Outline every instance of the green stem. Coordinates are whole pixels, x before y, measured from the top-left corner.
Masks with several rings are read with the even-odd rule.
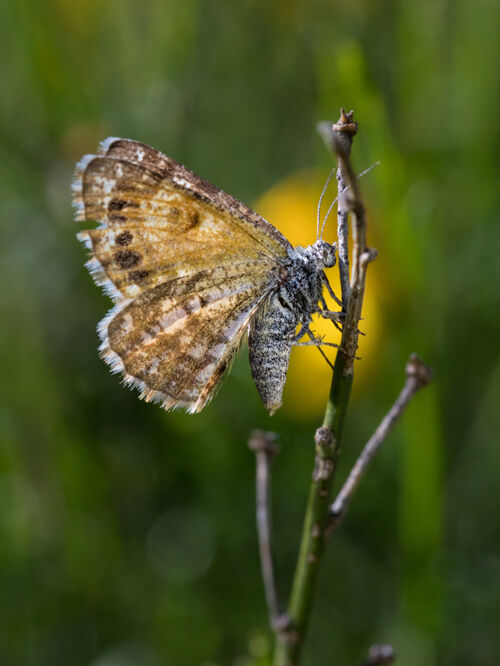
[[[338,351],[335,361],[329,397],[325,411],[323,422],[323,427],[330,428],[339,440],[342,431],[345,414],[350,395],[353,377],[352,370],[346,373],[346,357],[342,350]]]
[[[274,658],[274,666],[297,666],[310,618],[319,568],[325,540],[325,532],[332,495],[332,487],[339,453],[342,430],[352,384],[352,372],[345,373],[345,355],[339,351],[335,361],[330,393],[324,416],[323,425],[316,433],[315,464],[309,495],[301,542],[288,610],[289,626],[278,635]]]
[[[352,214],[353,251],[352,274],[340,345],[335,361],[328,403],[326,407],[322,426],[316,432],[315,461],[298,558],[293,581],[285,626],[278,631],[273,666],[297,666],[310,618],[320,564],[323,552],[334,478],[339,454],[342,431],[352,386],[353,370],[358,338],[358,328],[363,298],[367,264],[374,258],[374,253],[366,249],[366,223],[363,206],[349,156],[353,137],[357,131],[357,123],[353,122],[353,113],[347,114],[341,108],[341,116],[338,123],[328,130],[328,139],[338,156],[339,207],[345,205],[341,197],[346,190],[346,183],[350,186],[351,196],[349,207]]]

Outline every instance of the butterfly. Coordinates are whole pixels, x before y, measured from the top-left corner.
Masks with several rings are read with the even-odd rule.
[[[273,226],[248,207],[157,150],[136,141],[111,137],[102,142],[97,155],[86,155],[78,162],[72,187],[77,221],[96,221],[100,226],[78,233],[78,237],[92,253],[86,265],[94,279],[114,301],[114,306],[97,327],[101,339],[100,354],[114,372],[121,373],[125,384],[139,388],[141,399],[158,402],[166,409],[183,407],[192,413],[199,412],[213,396],[243,340],[248,338],[251,374],[264,405],[271,415],[280,407],[291,350],[294,344],[323,344],[310,329],[313,314],[328,311],[323,294],[324,286],[334,296],[323,269],[335,265],[336,246],[319,238],[310,247],[295,247]],[[310,339],[307,343],[298,342],[306,333]]]

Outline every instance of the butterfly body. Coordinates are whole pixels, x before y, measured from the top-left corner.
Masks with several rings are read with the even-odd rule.
[[[321,298],[326,278],[324,271],[325,266],[331,266],[335,262],[334,247],[323,241],[317,241],[314,245],[304,248],[299,246],[288,251],[288,261],[283,267],[282,278],[269,297],[262,314],[258,313],[251,327],[249,339],[249,359],[253,378],[265,407],[272,415],[280,405],[291,351],[298,338],[297,327],[308,328],[312,315],[318,312],[318,303]]]
[[[77,220],[96,220],[100,226],[80,233],[79,238],[91,251],[88,269],[113,300],[115,305],[100,324],[101,354],[113,371],[122,373],[125,383],[138,387],[145,400],[160,401],[166,409],[181,407],[197,413],[210,400],[243,339],[249,333],[249,354],[253,378],[267,409],[272,413],[280,406],[290,351],[296,339],[296,326],[307,327],[318,308],[326,278],[323,269],[335,263],[335,246],[320,240],[305,248],[293,248],[284,236],[255,212],[163,154],[143,144],[131,140],[110,138],[101,144],[100,154],[84,157],[77,166],[73,188]]]

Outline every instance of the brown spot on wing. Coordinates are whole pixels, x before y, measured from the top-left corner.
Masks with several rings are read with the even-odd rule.
[[[185,231],[189,231],[191,230],[200,224],[201,219],[200,217],[200,213],[196,210],[194,210],[190,216],[188,224],[185,229]]]
[[[114,258],[117,264],[123,269],[127,269],[131,268],[135,266],[140,262],[142,258],[140,254],[130,250],[121,250],[115,253]]]
[[[170,220],[171,219],[172,222],[176,222],[179,218],[181,211],[175,206],[170,209],[168,216]]]
[[[128,231],[124,231],[117,235],[115,240],[116,244],[117,244],[121,246],[125,246],[129,245],[132,241],[133,240],[133,236],[131,232],[127,230]]]
[[[111,199],[108,205],[108,209],[110,212],[113,211],[119,211],[123,209],[127,204],[126,200],[114,198],[116,199]]]
[[[127,221],[127,215],[124,213],[119,213],[125,208],[131,208],[135,209],[139,208],[139,204],[132,200],[127,200],[120,198],[114,198],[109,201],[108,208],[109,221],[113,222],[123,222]]]
[[[126,215],[119,212],[127,205],[127,201],[122,199],[114,198],[109,201],[108,207],[108,211],[109,221],[114,222],[125,222],[127,219]]]
[[[109,220],[115,222],[125,222],[127,218],[126,215],[115,212],[122,210],[123,206],[119,204],[126,204],[123,200],[112,199],[109,203],[108,208],[108,212]]]
[[[140,270],[130,271],[128,275],[131,281],[136,283],[140,283],[141,282],[150,275],[150,271],[142,269],[143,270]]]
[[[193,303],[188,301],[184,303],[183,307],[186,314],[188,315],[195,311],[196,307],[197,306]]]

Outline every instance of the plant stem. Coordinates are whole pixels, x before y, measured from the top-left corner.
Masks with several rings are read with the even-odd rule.
[[[294,576],[288,611],[288,626],[278,634],[274,658],[274,666],[297,666],[310,618],[321,559],[323,552],[334,478],[340,449],[341,436],[353,379],[353,369],[358,337],[358,326],[363,298],[367,264],[375,257],[365,246],[365,220],[364,211],[349,158],[350,149],[357,126],[352,120],[352,114],[346,114],[342,109],[340,121],[331,129],[331,143],[338,156],[339,167],[353,193],[347,203],[353,215],[353,266],[349,300],[346,305],[346,314],[340,346],[335,360],[330,391],[322,425],[315,433],[315,463],[306,511],[298,559]],[[339,193],[345,199],[347,187],[342,178],[338,181]]]
[[[280,608],[275,580],[271,536],[271,517],[269,492],[270,478],[270,466],[272,459],[279,451],[274,434],[258,430],[252,432],[248,447],[255,452],[256,460],[256,493],[257,509],[256,514],[260,556],[262,573],[270,623],[273,628],[279,625]]]
[[[289,625],[286,630],[278,634],[274,660],[274,666],[295,666],[298,662],[310,618],[316,586],[316,582],[325,542],[324,535],[329,513],[334,475],[338,458],[341,433],[352,384],[352,374],[346,376],[343,372],[343,355],[338,353],[335,362],[330,394],[325,414],[323,426],[317,430],[315,438],[315,463],[306,511],[299,553],[288,610]]]

